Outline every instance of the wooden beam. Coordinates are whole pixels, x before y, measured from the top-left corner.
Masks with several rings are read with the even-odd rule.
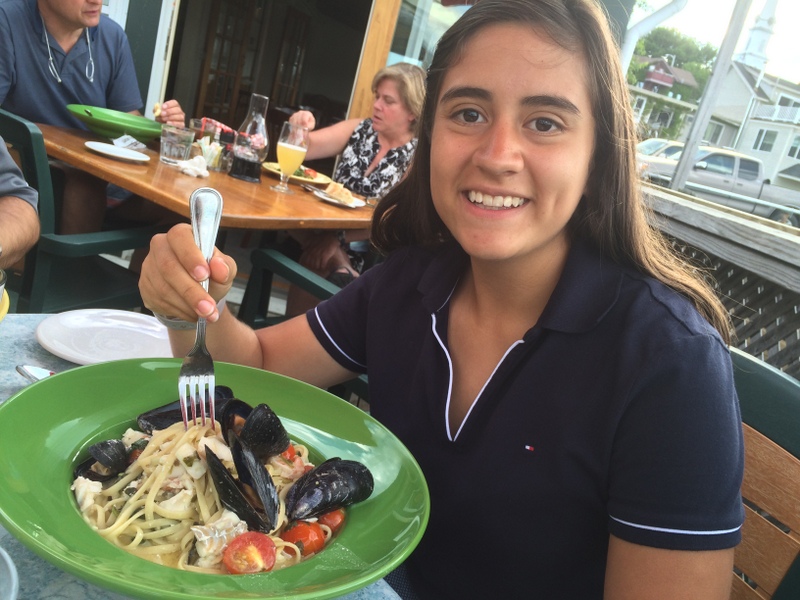
[[[673,236],[713,255],[737,265],[789,290],[800,293],[800,230],[712,203],[668,190],[647,186],[645,190],[645,200],[654,211],[655,226]]]
[[[373,99],[371,88],[372,79],[377,72],[386,65],[394,35],[395,28],[398,20],[402,0],[374,0],[355,83],[348,118],[365,118],[371,116]]]

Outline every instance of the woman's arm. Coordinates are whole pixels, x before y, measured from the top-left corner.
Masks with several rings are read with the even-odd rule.
[[[633,544],[612,535],[610,538],[605,583],[604,600],[693,600],[726,600],[730,598],[733,569],[734,549],[707,551],[687,551],[669,550]]]
[[[304,315],[284,323],[255,331],[240,321],[228,310],[217,311],[217,301],[226,295],[236,274],[236,265],[232,258],[217,250],[208,265],[194,242],[191,227],[187,224],[179,224],[166,233],[154,236],[148,255],[143,264],[139,286],[145,306],[155,313],[194,322],[201,316],[208,320],[206,340],[209,351],[215,360],[262,368],[300,379],[325,388],[356,376],[335,362],[317,341]],[[172,351],[175,356],[185,356],[194,343],[194,327],[181,330],[169,329]],[[199,282],[209,277],[209,292],[205,292]]]
[[[350,137],[362,119],[349,119],[319,130],[314,130],[315,120],[312,113],[308,111],[299,111],[288,118],[291,123],[306,127],[310,130],[309,137],[309,146],[306,156],[307,160],[331,157],[341,153],[345,148]]]

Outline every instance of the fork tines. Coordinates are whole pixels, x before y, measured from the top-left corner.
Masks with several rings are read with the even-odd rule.
[[[179,393],[181,413],[185,427],[188,429],[190,417],[193,425],[197,424],[199,416],[202,425],[206,426],[206,418],[210,419],[212,428],[214,428],[215,416],[215,399],[214,395],[215,385],[215,375],[204,375],[202,376],[190,376],[187,381],[179,380]],[[200,414],[198,415],[198,405]]]

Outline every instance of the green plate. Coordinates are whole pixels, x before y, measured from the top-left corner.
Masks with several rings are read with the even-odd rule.
[[[180,359],[135,359],[78,367],[27,386],[0,406],[0,522],[28,548],[60,568],[97,585],[129,596],[161,599],[264,598],[319,599],[337,597],[373,583],[398,566],[418,544],[429,519],[429,493],[422,472],[409,452],[394,435],[357,407],[313,386],[268,372],[225,363],[216,363],[216,384],[231,387],[237,397],[253,405],[265,401],[280,416],[292,439],[308,445],[314,456],[354,459],[366,464],[374,475],[375,489],[370,498],[349,508],[346,526],[325,550],[301,564],[271,573],[234,576],[189,573],[151,563],[123,551],[93,532],[80,516],[70,488],[72,468],[90,444],[121,435],[140,413],[175,400]]]
[[[161,136],[161,123],[144,117],[110,109],[76,104],[70,104],[66,107],[72,114],[85,123],[91,131],[106,138],[115,139],[125,134],[130,135],[144,144]]]

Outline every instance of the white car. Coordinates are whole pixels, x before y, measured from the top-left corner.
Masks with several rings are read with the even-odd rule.
[[[637,144],[637,157],[640,161],[645,157],[656,157],[671,158],[683,149],[684,143],[679,141],[669,140],[662,138],[650,138]]]

